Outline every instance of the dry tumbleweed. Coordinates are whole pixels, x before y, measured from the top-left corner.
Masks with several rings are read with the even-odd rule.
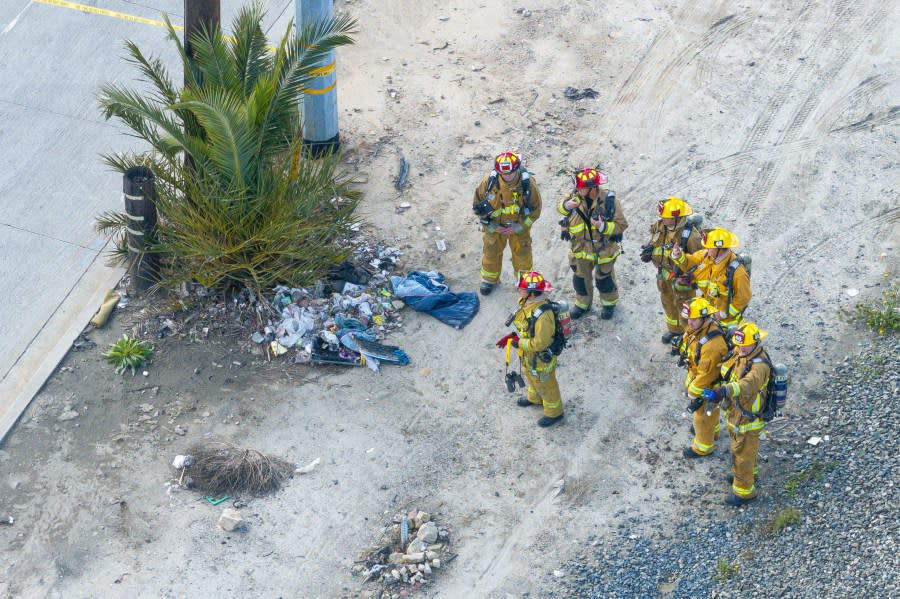
[[[278,489],[282,481],[291,475],[293,464],[279,458],[273,458],[255,450],[238,447],[229,443],[212,442],[192,447],[189,452],[195,460],[188,470],[197,486],[212,493],[225,493],[246,492],[256,495],[264,494]]]

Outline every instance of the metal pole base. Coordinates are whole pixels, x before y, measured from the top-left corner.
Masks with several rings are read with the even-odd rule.
[[[319,158],[336,153],[340,147],[339,133],[333,137],[327,140],[321,141],[315,141],[303,139],[302,144],[305,157]]]

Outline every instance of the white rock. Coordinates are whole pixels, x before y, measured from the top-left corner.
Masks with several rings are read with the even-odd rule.
[[[406,563],[415,564],[423,562],[425,559],[425,554],[422,552],[418,552],[414,553],[409,553],[405,555],[404,560]]]
[[[224,530],[230,532],[242,527],[245,523],[239,511],[231,508],[226,508],[220,516],[217,524]]]
[[[818,444],[822,442],[822,438],[817,436],[813,436],[813,437],[808,438],[807,443],[813,446],[817,446]]]
[[[193,457],[189,455],[182,455],[178,454],[180,455],[176,455],[172,463],[172,467],[179,469],[189,466],[193,463]]]
[[[436,558],[434,559],[433,559],[431,563],[431,567],[434,568],[438,569],[441,567],[441,563],[440,559]]]
[[[434,543],[438,537],[438,532],[436,524],[433,522],[426,522],[422,524],[417,533],[416,538],[422,540],[426,544]]]
[[[426,550],[427,544],[421,539],[417,538],[410,542],[406,550],[406,554],[422,553]]]
[[[553,575],[558,578],[561,578],[565,576],[565,573],[561,570],[558,569],[553,571]]]
[[[59,421],[68,421],[78,417],[79,413],[76,411],[71,409],[67,409],[59,415],[58,418]]]

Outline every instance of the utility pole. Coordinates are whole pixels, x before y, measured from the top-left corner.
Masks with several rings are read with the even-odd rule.
[[[220,27],[221,20],[220,15],[220,0],[184,0],[184,17],[185,21],[183,43],[186,54],[191,62],[193,61],[194,53],[190,40],[192,36],[202,31],[204,27],[208,30]],[[194,164],[191,156],[185,152],[185,167],[193,173]],[[190,128],[196,131],[200,125],[191,117],[189,122],[185,124],[186,128]],[[184,85],[187,86],[189,80],[187,70],[184,74]]]
[[[204,24],[207,30],[220,27],[221,20],[220,15],[220,0],[184,0],[184,19],[185,19],[183,44],[188,57],[193,59],[194,54],[190,39],[194,34],[202,31]],[[185,78],[185,85],[187,82],[187,78]]]
[[[335,61],[336,52],[332,49],[313,71],[318,75],[303,92],[302,111],[302,138],[303,146],[307,153],[313,157],[320,157],[336,152],[340,145],[338,124]],[[333,19],[333,0],[297,0],[296,4],[298,33],[308,24]]]

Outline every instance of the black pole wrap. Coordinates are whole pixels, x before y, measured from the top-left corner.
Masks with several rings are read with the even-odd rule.
[[[156,255],[145,253],[145,249],[155,238],[157,221],[156,198],[153,172],[148,167],[133,167],[127,170],[123,179],[123,190],[127,223],[127,242],[129,257],[130,290],[135,293],[144,292],[156,282],[158,259]]]

